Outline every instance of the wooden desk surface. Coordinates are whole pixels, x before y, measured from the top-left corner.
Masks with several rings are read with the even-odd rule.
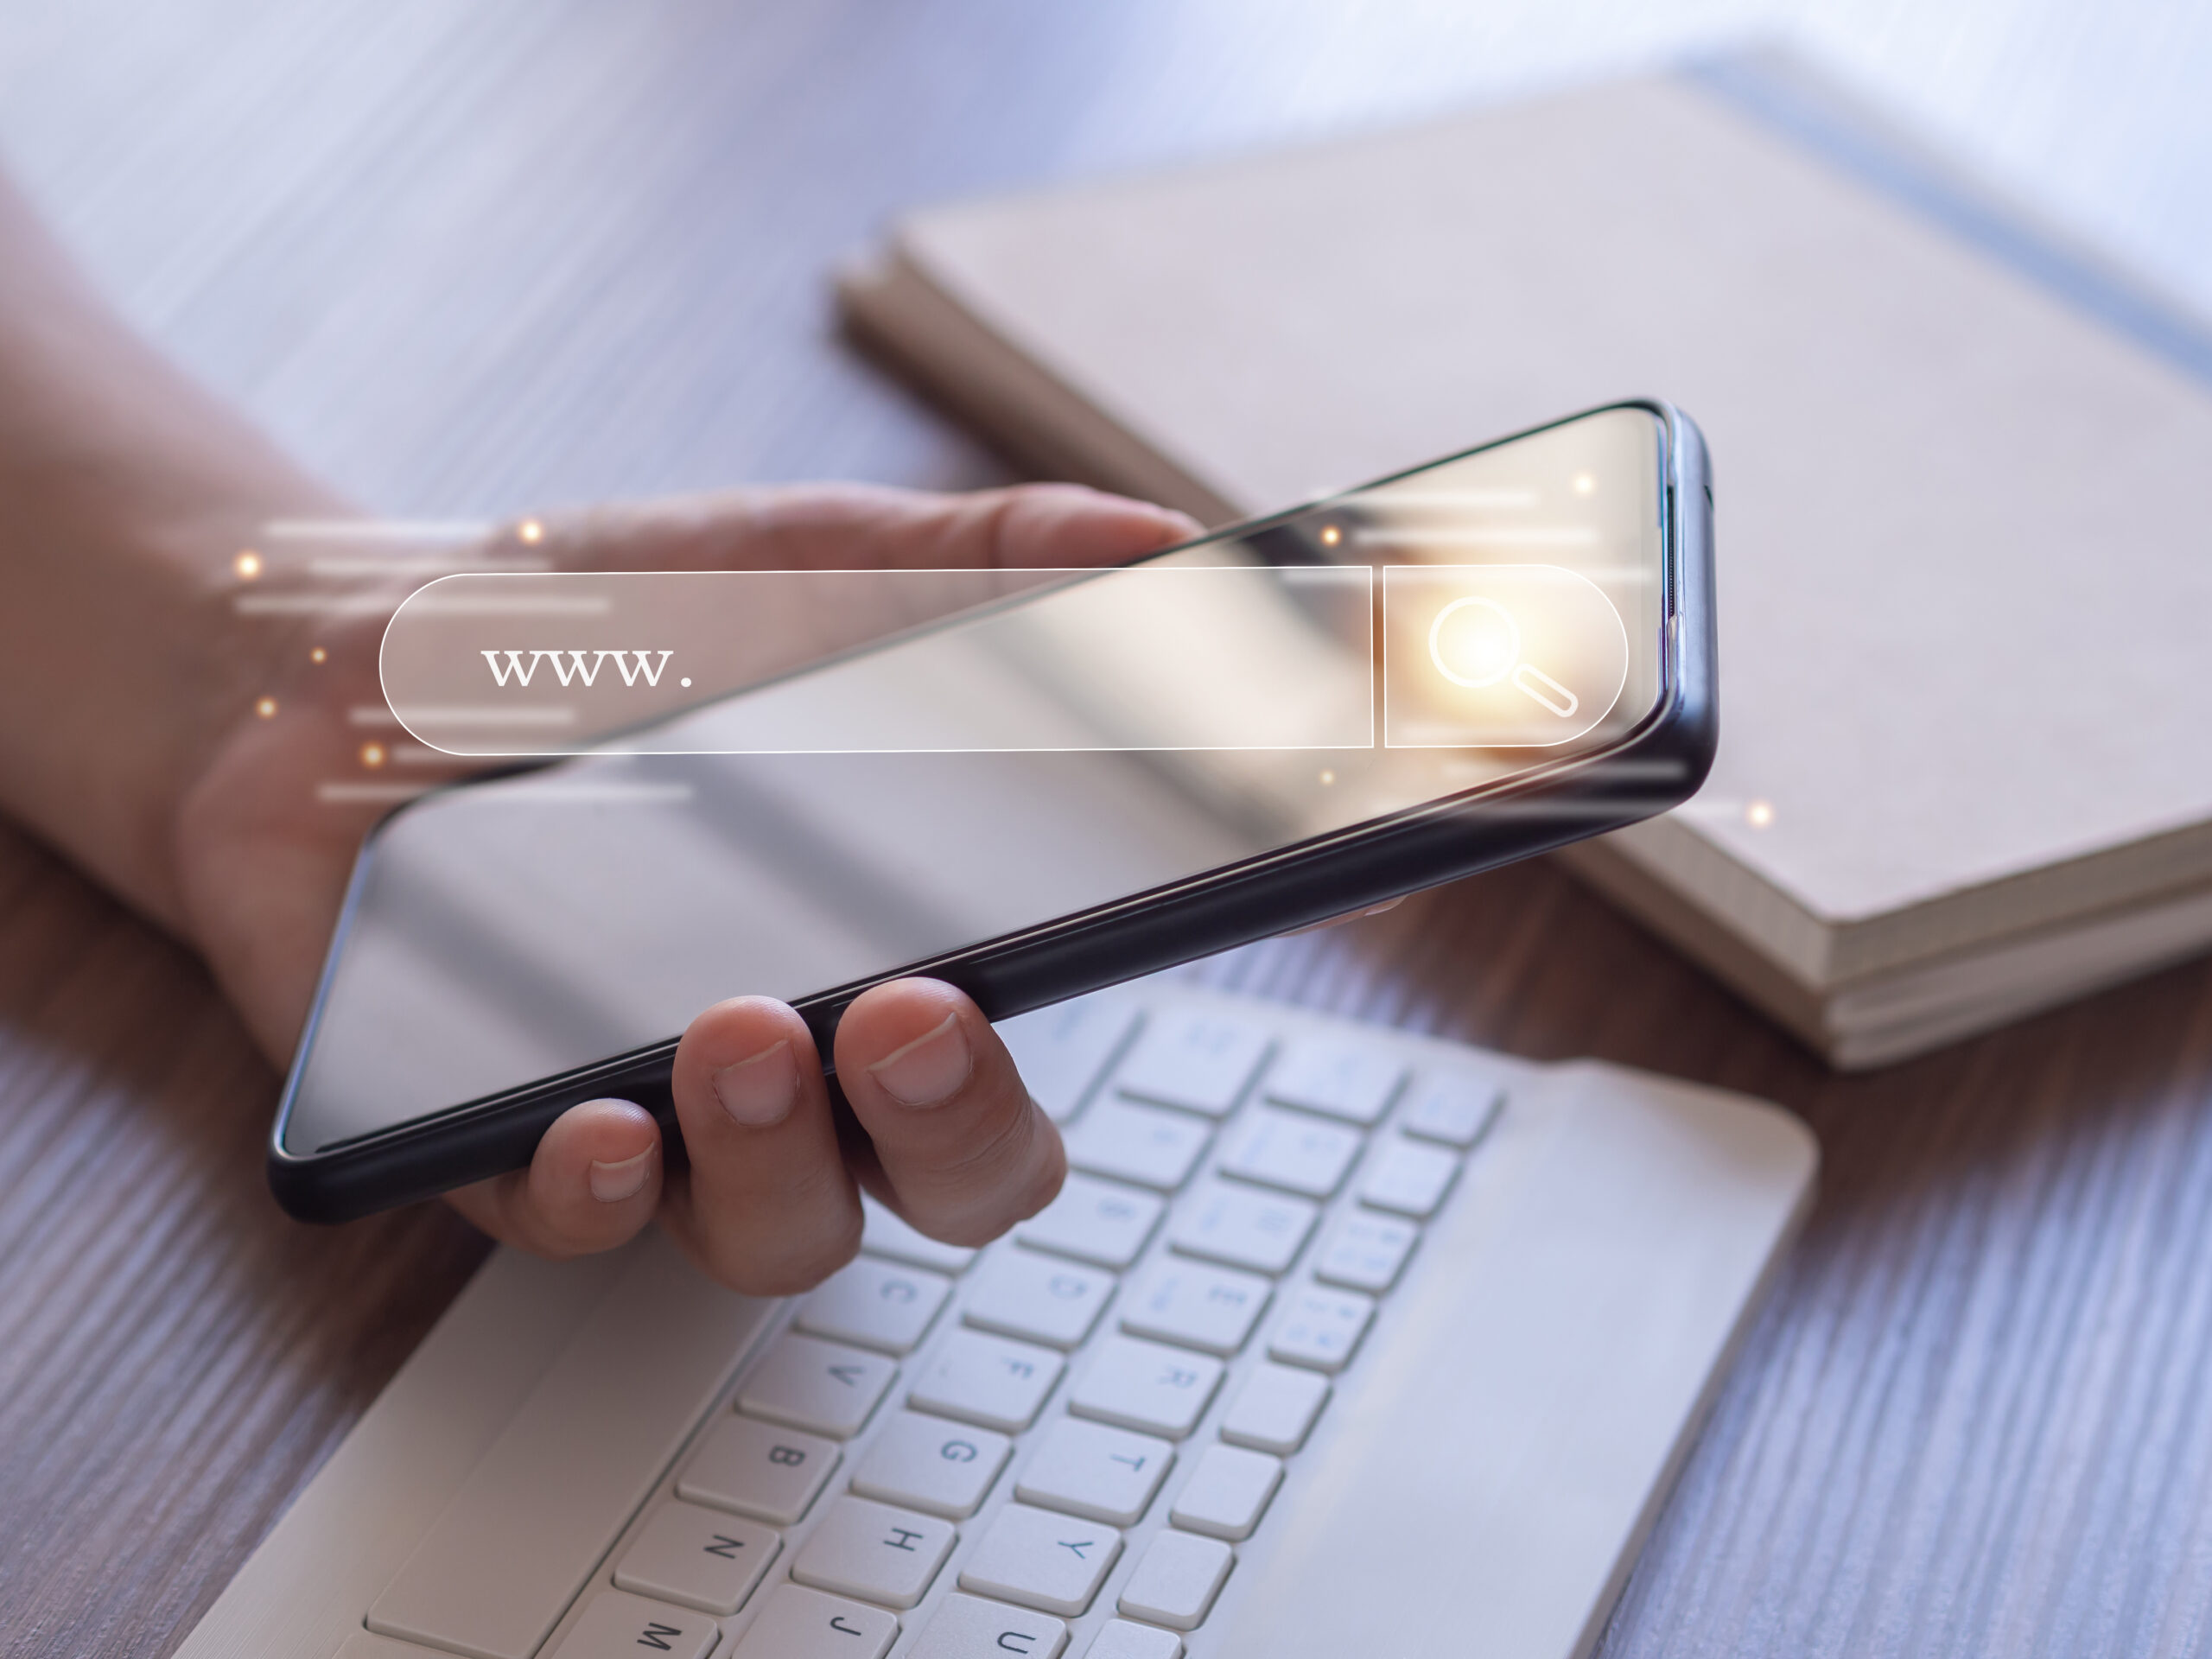
[[[0,143],[135,316],[363,499],[392,512],[479,512],[749,478],[842,474],[949,486],[995,480],[999,464],[835,343],[821,275],[898,203],[1412,114],[1681,49],[1706,25],[1689,6],[1498,7],[1456,23],[1236,4],[1059,8],[1001,0],[754,3],[207,0],[154,14],[124,0],[21,7],[0,47]],[[2212,966],[2196,964],[1883,1074],[1836,1078],[1703,976],[1545,864],[1467,881],[1344,930],[1255,947],[1193,969],[1212,982],[1543,1057],[1592,1054],[1764,1095],[1804,1115],[1826,1148],[1824,1198],[1619,1605],[1607,1654],[2135,1652],[2201,1649],[2212,1637]],[[0,1653],[164,1656],[454,1294],[484,1247],[436,1207],[327,1232],[285,1222],[261,1186],[260,1145],[276,1085],[194,963],[22,837],[0,828]],[[2179,9],[1999,21],[1971,7],[1830,41],[2000,172],[2032,178],[2167,277],[2212,289],[2212,252],[2171,207],[2212,180],[2212,120],[2197,106],[2212,38]]]

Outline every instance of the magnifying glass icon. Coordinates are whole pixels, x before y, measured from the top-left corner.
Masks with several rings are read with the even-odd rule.
[[[1433,619],[1428,634],[1429,658],[1436,669],[1447,681],[1467,689],[1484,689],[1504,681],[1559,718],[1572,718],[1580,705],[1575,693],[1532,664],[1520,661],[1522,642],[1519,626],[1510,611],[1489,598],[1466,595],[1443,607]]]

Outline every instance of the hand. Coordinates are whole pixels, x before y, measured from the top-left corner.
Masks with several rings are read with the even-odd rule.
[[[454,1193],[454,1205],[493,1236],[554,1257],[613,1247],[658,1216],[706,1271],[736,1288],[775,1294],[818,1281],[857,1248],[861,1185],[925,1231],[955,1243],[981,1243],[1051,1199],[1065,1169],[1057,1133],[1029,1102],[1005,1048],[969,1000],[940,983],[906,981],[868,992],[843,1016],[835,1059],[853,1116],[836,1122],[811,1037],[788,1007],[746,998],[707,1010],[685,1033],[676,1065],[676,1097],[690,1167],[668,1169],[652,1118],[634,1103],[601,1100],[572,1108],[545,1135],[530,1168]],[[259,671],[233,671],[232,720],[184,791],[176,816],[175,879],[187,928],[273,1060],[288,1060],[307,1009],[360,835],[387,804],[344,798],[395,781],[399,734],[356,724],[356,711],[379,709],[375,643],[404,587],[386,590],[384,613],[278,631],[230,654]],[[1071,486],[1039,485],[958,498],[842,486],[751,492],[612,508],[549,521],[529,548],[566,569],[766,569],[1074,565],[1129,559],[1192,532],[1180,517]],[[507,556],[519,550],[510,532],[486,551]],[[282,582],[275,565],[256,581]]]
[[[129,333],[0,177],[0,805],[148,917],[200,950],[271,1061],[287,1062],[303,1020],[360,836],[430,755],[384,728],[376,650],[385,620],[411,582],[368,583],[350,620],[248,613],[242,585],[330,598],[327,581],[303,588],[278,548],[252,540],[267,519],[345,518],[346,504]],[[552,1255],[613,1246],[658,1214],[709,1272],[745,1290],[791,1290],[830,1271],[855,1248],[859,1181],[942,1237],[977,1243],[1047,1200],[1062,1167],[1054,1131],[1029,1108],[1004,1049],[964,997],[944,987],[911,982],[872,990],[847,1013],[836,1057],[854,1116],[836,1122],[806,1031],[781,1005],[748,1000],[709,1009],[684,1036],[677,1064],[677,1101],[693,1160],[681,1174],[664,1169],[652,1121],[632,1104],[580,1105],[549,1130],[530,1169],[456,1195],[454,1203],[497,1236]],[[1132,558],[1192,532],[1179,516],[1070,486],[1032,486],[955,498],[845,486],[741,492],[600,509],[548,521],[544,537],[496,537],[484,551],[580,569],[1087,564]]]

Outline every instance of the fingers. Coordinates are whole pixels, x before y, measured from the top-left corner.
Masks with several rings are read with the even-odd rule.
[[[1056,1129],[1031,1101],[1006,1047],[971,1001],[952,987],[929,980],[905,980],[874,988],[852,1002],[842,1018],[836,1041],[837,1077],[857,1119],[868,1134],[891,1200],[916,1228],[949,1243],[979,1246],[1043,1207],[1058,1192],[1065,1172],[1065,1154]]]
[[[690,1167],[665,1179],[658,1126],[640,1106],[608,1099],[572,1107],[547,1131],[528,1169],[457,1191],[450,1201],[492,1236],[555,1259],[612,1248],[630,1239],[660,1209],[664,1225],[706,1273],[746,1294],[781,1295],[810,1287],[854,1256],[863,1217],[812,1037],[796,1012],[768,998],[741,998],[710,1007],[687,1028],[674,1061],[673,1091]],[[967,996],[940,982],[909,979],[872,988],[846,1009],[836,1040],[839,1077],[855,1116],[873,1143],[863,1157],[871,1181],[920,1230],[951,1243],[981,1245],[1044,1206],[1058,1191],[1066,1166],[1058,1132],[1030,1100],[1005,1046]]]
[[[462,1188],[448,1195],[450,1202],[480,1229],[498,1239],[551,1259],[562,1259],[613,1248],[631,1239],[652,1217],[664,1184],[658,1128],[644,1108],[626,1101],[600,1100],[576,1105],[560,1116],[542,1138],[529,1168]]]
[[[674,1065],[674,1096],[690,1164],[687,1178],[671,1187],[664,1224],[706,1273],[745,1294],[776,1296],[810,1287],[851,1259],[858,1247],[862,1220],[856,1187],[843,1162],[819,1056],[804,1021],[786,1004],[750,996],[721,1003],[695,1019],[682,1039]]]
[[[1090,566],[1129,560],[1200,533],[1197,523],[1179,512],[1067,484],[1028,485],[968,494],[937,494],[856,484],[828,484],[728,491],[599,506],[537,524],[538,539],[514,550],[552,557],[561,568],[815,569]]]

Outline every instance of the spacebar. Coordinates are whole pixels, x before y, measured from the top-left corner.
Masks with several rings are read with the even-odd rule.
[[[705,1281],[657,1233],[632,1246],[638,1256],[583,1323],[368,1613],[368,1629],[479,1659],[531,1659],[779,1304],[741,1297]]]

